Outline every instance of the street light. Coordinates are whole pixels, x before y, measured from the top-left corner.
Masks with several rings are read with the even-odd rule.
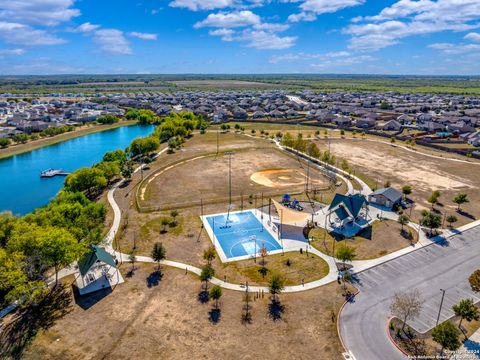
[[[442,291],[442,296],[440,305],[438,314],[436,322],[436,326],[438,325],[440,317],[443,304],[445,294],[446,290],[442,289],[439,290]]]

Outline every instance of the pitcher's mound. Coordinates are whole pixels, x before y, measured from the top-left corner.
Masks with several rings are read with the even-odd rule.
[[[303,186],[306,182],[306,175],[302,172],[292,169],[273,169],[269,170],[265,170],[253,173],[250,178],[253,181],[258,184],[268,187],[274,188],[294,186]],[[314,181],[310,180],[316,185],[324,184],[324,182],[316,179]]]

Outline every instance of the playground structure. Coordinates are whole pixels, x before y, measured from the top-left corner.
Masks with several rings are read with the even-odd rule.
[[[291,200],[291,196],[288,194],[284,194],[282,198],[282,200],[281,204],[284,206],[297,211],[303,211],[304,209],[303,207],[297,199],[295,199]]]

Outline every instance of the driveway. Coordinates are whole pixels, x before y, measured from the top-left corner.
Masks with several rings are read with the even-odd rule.
[[[454,315],[450,307],[462,298],[472,298],[476,301],[480,301],[479,294],[475,295],[471,290],[468,281],[469,275],[476,269],[480,267],[480,225],[457,235],[453,236],[442,244],[433,244],[360,273],[356,275],[360,292],[351,303],[346,304],[340,316],[340,330],[342,339],[347,349],[351,351],[357,360],[384,360],[407,359],[404,355],[396,349],[387,336],[387,323],[390,316],[389,307],[395,292],[404,291],[415,288],[419,289],[424,300],[421,316],[408,323],[419,331],[424,332],[435,326],[441,299],[441,288],[446,290],[440,322]]]

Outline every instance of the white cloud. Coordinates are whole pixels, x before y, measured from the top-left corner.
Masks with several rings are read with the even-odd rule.
[[[406,37],[446,31],[466,31],[480,27],[478,23],[472,21],[480,19],[480,0],[421,0],[417,1],[409,0],[400,0],[391,6],[383,9],[378,15],[374,16],[355,18],[354,23],[364,22],[365,23],[350,25],[343,32],[352,36],[350,48],[361,50],[376,50],[399,43],[401,39]]]
[[[254,28],[258,30],[263,30],[275,32],[281,32],[286,30],[290,27],[288,24],[270,23],[262,23],[254,25]]]
[[[248,10],[226,13],[221,12],[214,14],[213,13],[208,15],[207,18],[200,22],[197,22],[194,26],[195,28],[208,27],[230,28],[237,27],[242,27],[261,24],[261,20],[259,16]]]
[[[253,30],[247,29],[242,32],[235,40],[244,41],[248,42],[246,46],[258,49],[265,50],[271,50],[286,49],[294,46],[297,37],[287,36],[281,37],[274,33],[261,30]]]
[[[471,32],[466,35],[465,35],[464,39],[473,41],[480,42],[480,33]]]
[[[172,7],[187,8],[192,11],[205,10],[221,9],[224,8],[231,7],[235,4],[235,0],[175,0],[171,2],[168,5]]]
[[[24,24],[33,25],[55,26],[62,22],[70,21],[72,18],[80,15],[80,10],[72,8],[75,0],[0,0],[0,19]]]
[[[316,53],[292,53],[274,56],[269,60],[270,63],[289,62],[306,61],[318,59],[321,59],[326,61],[330,61],[330,59],[338,59],[334,61],[344,61],[340,58],[345,58],[351,55],[348,51],[339,51],[338,52]]]
[[[133,32],[129,32],[128,35],[132,37],[138,38],[144,40],[157,40],[157,34],[149,33]]]
[[[28,46],[49,45],[55,45],[62,44],[66,41],[50,34],[43,30],[34,29],[30,26],[18,23],[6,22],[0,21],[0,39],[7,43],[24,45]]]
[[[92,24],[89,22],[85,22],[73,30],[75,32],[88,33],[98,29],[100,26],[101,25]]]
[[[14,49],[1,49],[0,52],[0,57],[14,56],[18,56],[22,55],[26,53],[26,49],[16,48]]]
[[[122,31],[115,29],[103,29],[95,31],[93,39],[96,44],[98,44],[101,50],[107,53],[117,55],[127,55],[132,53],[129,43],[125,37]]]
[[[230,29],[223,28],[219,29],[209,31],[209,35],[214,36],[219,36],[224,41],[233,41],[233,34],[235,33],[234,30]]]
[[[429,45],[429,47],[437,50],[441,50],[444,53],[449,55],[469,53],[470,52],[479,52],[480,50],[480,44],[462,44],[442,43],[437,43]]]
[[[344,67],[372,62],[378,59],[374,57],[369,55],[361,55],[359,56],[355,56],[338,59],[328,59],[318,63],[312,64],[310,66],[316,69],[334,69],[340,67]]]
[[[300,6],[301,12],[297,14],[293,14],[289,16],[288,20],[292,22],[305,21],[314,21],[318,15],[329,13],[334,13],[343,9],[364,4],[366,0],[304,0]],[[289,2],[298,2],[294,0]]]

